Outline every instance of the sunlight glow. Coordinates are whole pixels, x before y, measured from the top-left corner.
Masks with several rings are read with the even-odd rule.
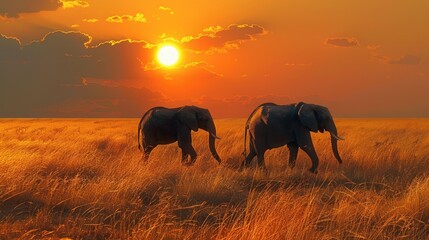
[[[178,61],[179,57],[179,53],[177,49],[175,47],[171,46],[163,46],[158,52],[158,60],[162,65],[167,66],[171,66],[175,64]]]

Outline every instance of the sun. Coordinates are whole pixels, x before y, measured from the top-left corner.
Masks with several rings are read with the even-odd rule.
[[[175,47],[168,45],[160,48],[160,49],[157,56],[160,63],[165,66],[171,66],[175,64],[178,61],[179,57],[179,53],[178,51]]]

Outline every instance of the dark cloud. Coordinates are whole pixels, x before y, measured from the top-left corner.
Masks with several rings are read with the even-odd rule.
[[[68,32],[56,31],[48,34],[40,41],[35,41],[30,44],[26,45],[23,49],[27,56],[34,56],[40,54],[47,55],[48,58],[52,56],[58,55],[63,58],[63,55],[76,56],[84,55],[88,49],[88,45],[92,40],[91,36],[78,32]]]
[[[91,45],[92,37],[80,32],[67,32],[57,31],[48,34],[42,40],[33,42],[27,45],[22,45],[18,39],[0,35],[0,91],[0,117],[136,117],[149,108],[154,106],[168,104],[172,105],[174,101],[169,100],[160,93],[149,90],[143,87],[152,82],[159,82],[167,78],[175,79],[175,83],[180,83],[192,81],[192,85],[202,79],[209,79],[217,74],[211,70],[209,65],[202,62],[188,63],[168,73],[162,69],[145,69],[145,66],[152,62],[157,48],[144,41],[125,40],[104,42],[97,45]],[[200,85],[206,85],[201,81]]]
[[[147,42],[143,41],[122,40],[120,41],[111,41],[102,43],[94,47],[88,49],[87,56],[84,57],[89,66],[86,72],[86,77],[118,80],[123,79],[137,79],[146,77],[144,70],[142,65],[150,61],[153,55],[153,50]]]
[[[63,6],[63,3],[59,0],[2,0],[0,3],[0,16],[11,18],[17,18],[20,14],[25,13],[33,13],[43,11],[52,11],[57,9]]]
[[[57,31],[49,34],[39,41],[23,46],[17,38],[0,35],[0,117],[138,117],[150,107],[159,106],[175,107],[187,104],[199,105],[210,109],[215,117],[246,117],[255,107],[264,102],[273,102],[284,104],[302,101],[328,106],[335,116],[346,116],[350,117],[367,116],[375,117],[390,116],[427,116],[427,92],[428,86],[427,75],[411,78],[407,81],[402,81],[403,77],[398,77],[372,90],[356,92],[329,102],[326,95],[295,98],[274,95],[218,97],[222,92],[222,86],[231,87],[228,83],[229,79],[218,72],[216,68],[205,62],[182,63],[183,65],[173,69],[157,68],[147,68],[147,66],[154,63],[155,47],[144,41],[123,40],[106,42],[96,45],[91,42],[91,36],[78,32],[65,32]],[[384,58],[385,63],[406,64],[416,64],[422,61],[409,55],[392,61],[388,57]],[[371,105],[361,103],[362,99],[375,99]],[[175,99],[169,99],[159,92],[177,97]],[[390,104],[392,99],[401,99],[400,103]],[[230,35],[221,35],[225,38],[236,39]],[[219,32],[220,30],[211,29],[210,32]],[[126,85],[127,80],[132,84]],[[157,88],[160,92],[152,91]]]
[[[353,38],[335,37],[331,38],[327,38],[325,41],[325,44],[330,45],[332,45],[338,47],[352,47],[359,46],[359,43],[357,39]]]
[[[157,105],[176,106],[187,103],[179,100],[168,99],[160,93],[148,89],[155,89],[178,97],[177,93],[185,96],[190,91],[210,95],[218,85],[218,80],[224,76],[219,73],[209,64],[205,62],[183,62],[178,67],[167,70],[156,66],[154,58],[157,47],[144,41],[129,40],[109,41],[96,45],[92,43],[92,36],[79,32],[70,32],[56,31],[48,34],[41,40],[22,45],[18,39],[12,37],[0,36],[0,100],[0,117],[136,117],[149,108]],[[255,25],[233,25],[225,29],[211,28],[206,30],[205,34],[224,40],[223,46],[230,44],[239,44],[243,41],[253,39],[253,35],[263,33],[262,29]]]
[[[389,59],[388,62],[390,64],[398,64],[413,65],[420,64],[421,60],[418,56],[408,55],[408,54],[403,56],[398,59]]]
[[[417,56],[408,54],[402,56],[398,58],[394,58],[384,55],[378,53],[376,48],[376,50],[370,50],[371,55],[377,60],[385,64],[389,64],[408,65],[417,65],[421,63],[421,58]]]
[[[17,39],[0,36],[0,80],[0,117],[22,117],[95,116],[131,116],[138,116],[142,110],[159,102],[163,99],[160,93],[156,93],[143,88],[110,87],[86,82],[84,78],[95,78],[115,80],[129,78],[144,78],[145,74],[142,68],[141,61],[147,61],[150,50],[146,42],[129,40],[108,42],[95,46],[90,46],[91,36],[78,32],[64,32],[58,31],[46,35],[43,39],[24,46]],[[147,56],[139,60],[140,56]]]
[[[5,36],[1,34],[0,35],[0,65],[3,63],[11,62],[15,62],[20,58],[21,52],[21,45],[18,39],[10,37]]]
[[[266,32],[261,26],[254,24],[244,24],[240,25],[234,24],[225,28],[219,27],[212,27],[205,29],[203,33],[195,37],[191,36],[182,38],[182,42],[185,47],[191,49],[199,51],[204,51],[212,49],[233,48],[237,48],[241,42],[254,39],[254,36],[259,35],[265,34]]]

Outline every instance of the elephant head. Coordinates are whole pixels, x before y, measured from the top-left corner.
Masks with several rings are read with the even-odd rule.
[[[182,124],[186,126],[193,131],[198,131],[198,129],[203,129],[209,133],[209,148],[213,156],[220,164],[221,160],[216,150],[215,145],[215,139],[220,139],[216,134],[216,128],[212,117],[208,109],[205,109],[194,106],[184,106],[178,111],[177,115],[178,121]]]
[[[298,111],[299,120],[302,124],[313,132],[317,132],[319,131],[323,133],[325,130],[329,132],[331,136],[331,144],[334,155],[340,164],[342,161],[338,151],[337,144],[337,140],[345,140],[337,135],[337,129],[333,119],[328,109],[328,108],[322,106],[311,104],[307,104],[303,103]]]

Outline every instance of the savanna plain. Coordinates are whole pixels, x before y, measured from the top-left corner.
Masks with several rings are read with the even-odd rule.
[[[223,162],[220,166],[211,156],[208,147],[208,133],[201,130],[193,134],[193,144],[199,156],[193,167],[182,166],[180,162],[181,154],[177,144],[156,147],[147,162],[142,162],[137,145],[137,126],[140,119],[1,119],[0,124],[0,239],[55,239],[59,238],[82,239],[345,239],[428,239],[429,232],[429,119],[336,119],[339,136],[346,138],[338,146],[344,163],[340,166],[332,154],[329,133],[311,134],[320,160],[319,173],[315,175],[307,172],[311,161],[303,151],[299,152],[295,169],[288,168],[288,151],[286,147],[271,150],[266,153],[267,174],[256,168],[238,171],[242,158],[245,119],[221,119],[215,121],[220,138],[215,144]]]

